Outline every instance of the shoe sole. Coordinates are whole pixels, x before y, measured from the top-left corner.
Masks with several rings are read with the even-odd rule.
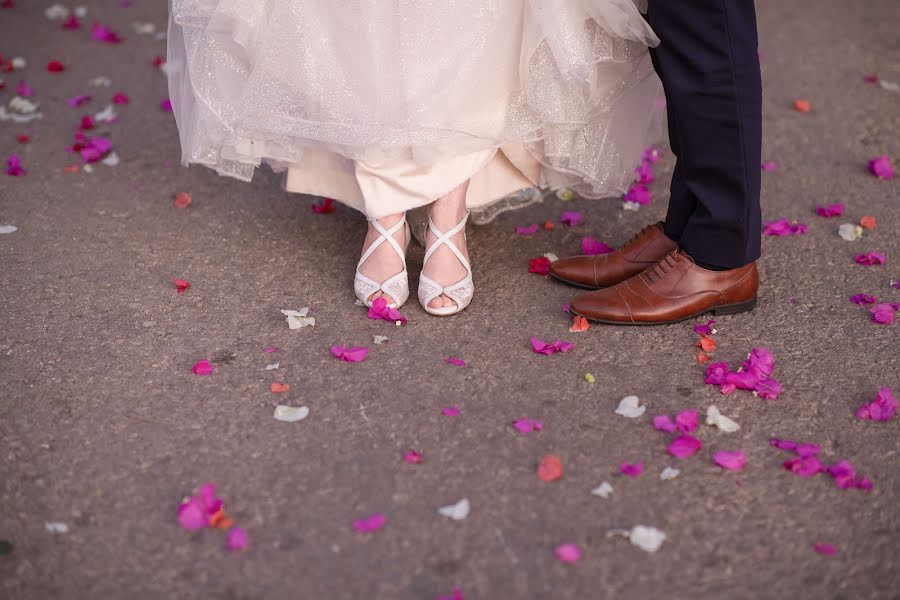
[[[550,277],[561,283],[577,288],[595,291],[597,290],[606,289],[606,286],[599,287],[595,286],[591,286],[568,280],[555,275],[551,272],[549,272]]]
[[[746,302],[709,308],[699,312],[676,320],[652,322],[635,322],[615,321],[599,319],[586,315],[570,309],[570,313],[584,318],[591,322],[596,323],[614,325],[639,326],[665,325],[678,323],[696,318],[707,314],[711,314],[715,316],[737,314],[751,311],[756,307],[757,299],[755,298]]]

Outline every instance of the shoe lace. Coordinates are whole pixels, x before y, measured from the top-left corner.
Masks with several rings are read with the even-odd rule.
[[[645,277],[648,284],[652,284],[661,279],[675,267],[679,263],[683,260],[676,249],[668,254],[651,266],[647,268],[644,272]]]

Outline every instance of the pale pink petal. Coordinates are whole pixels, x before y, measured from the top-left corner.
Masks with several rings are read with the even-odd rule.
[[[191,498],[180,505],[178,509],[178,516],[179,524],[184,528],[190,530],[195,530],[204,528],[209,525],[209,518],[205,511],[201,502],[195,498]]]
[[[581,551],[578,545],[570,543],[557,546],[555,550],[556,557],[562,562],[567,563],[573,563],[578,561],[581,557]]]
[[[245,530],[239,527],[233,527],[228,532],[226,537],[225,548],[229,551],[242,551],[247,548],[249,541],[248,536]]]
[[[654,417],[652,421],[654,428],[660,431],[671,433],[676,430],[676,425],[671,419],[668,415],[660,415]]]

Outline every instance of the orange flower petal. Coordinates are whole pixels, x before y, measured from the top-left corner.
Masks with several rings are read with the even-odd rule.
[[[553,230],[554,228],[554,223],[551,221],[546,221],[542,227],[546,230]]]
[[[572,324],[569,330],[571,332],[582,332],[588,330],[590,327],[590,325],[586,318],[576,315],[573,319]]]
[[[794,107],[796,111],[804,113],[808,113],[811,109],[811,105],[809,101],[803,99],[799,99],[794,101]]]
[[[185,192],[181,192],[176,195],[175,200],[175,208],[185,208],[192,204],[192,197],[190,193]]]
[[[563,473],[563,469],[560,458],[554,455],[547,455],[542,458],[538,466],[537,473],[539,479],[549,482],[557,480],[561,478]]]
[[[702,336],[701,338],[695,345],[700,348],[707,353],[715,351],[717,344],[715,340],[706,336]]]
[[[286,392],[290,389],[290,385],[278,382],[273,382],[270,387],[271,393],[279,393]]]
[[[708,362],[712,359],[705,352],[701,351],[696,355],[696,359],[698,363],[703,364]]]
[[[80,166],[76,165],[70,165],[65,167],[64,166],[63,171],[66,173],[74,173],[78,172]]]
[[[866,215],[861,218],[859,222],[860,226],[866,229],[874,229],[876,226],[876,218],[872,216]]]

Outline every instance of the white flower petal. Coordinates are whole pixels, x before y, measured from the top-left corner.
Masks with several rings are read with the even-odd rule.
[[[65,19],[69,16],[70,12],[68,8],[60,4],[55,4],[45,9],[45,17],[50,20],[61,20]]]
[[[614,413],[630,418],[636,418],[644,414],[647,407],[644,405],[639,405],[639,397],[631,395],[622,399]]]
[[[62,522],[46,522],[45,527],[48,532],[58,534],[62,534],[67,533],[69,529],[67,524]]]
[[[591,494],[607,499],[613,491],[612,486],[608,482],[604,481],[598,486],[591,490]]]
[[[838,230],[838,235],[843,239],[850,242],[857,240],[862,236],[862,230],[861,226],[850,223],[841,224]]]
[[[12,225],[0,225],[0,234],[10,234],[14,232],[18,229],[16,226]]]
[[[115,151],[111,151],[101,162],[105,165],[115,167],[121,162],[118,155]]]
[[[385,343],[386,342],[390,339],[386,336],[379,335],[375,335],[373,339],[373,343],[377,345],[380,345]]]
[[[712,404],[707,410],[706,423],[710,425],[714,425],[722,431],[728,433],[732,433],[738,431],[740,428],[739,424],[731,419],[722,415],[720,411]]]
[[[264,369],[268,371],[277,369],[280,367],[280,363],[276,362],[277,363],[268,364]]]
[[[99,112],[94,115],[94,119],[99,122],[103,122],[108,123],[113,121],[117,116],[115,112],[113,104],[109,104],[106,108]]]
[[[676,478],[680,474],[680,470],[672,467],[665,467],[660,474],[660,480],[670,480]]]
[[[105,76],[99,76],[90,80],[89,83],[91,86],[98,87],[110,87],[112,82],[110,78]]]
[[[888,81],[881,79],[883,80],[879,80],[879,85],[884,89],[888,91],[895,92],[900,92],[900,84]]]
[[[457,503],[439,508],[438,512],[440,515],[448,517],[455,520],[462,520],[466,518],[470,511],[470,504],[467,498],[464,498],[457,502]]]
[[[284,422],[296,422],[304,419],[310,414],[310,409],[306,406],[296,407],[284,405],[277,405],[273,415],[275,419]]]
[[[666,538],[665,533],[658,529],[649,526],[637,525],[630,530],[629,539],[631,543],[639,547],[646,552],[654,552],[658,550]]]
[[[543,256],[547,258],[551,263],[555,262],[559,260],[558,256],[552,253],[545,253]]]

